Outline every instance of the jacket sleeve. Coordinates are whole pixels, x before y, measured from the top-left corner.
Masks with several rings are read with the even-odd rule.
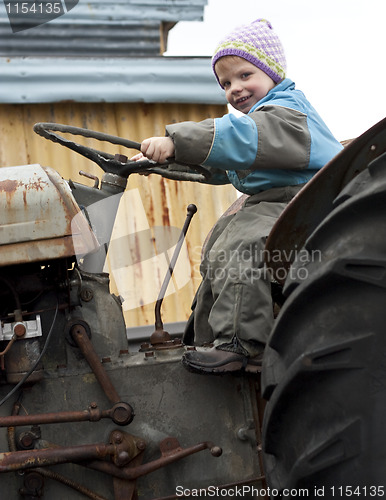
[[[212,146],[214,135],[214,119],[206,119],[205,121],[197,122],[187,121],[169,125],[166,126],[166,135],[171,137],[174,143],[175,149],[175,160],[183,163],[194,164],[202,164],[207,156]]]
[[[276,105],[266,105],[249,114],[238,117],[232,114],[225,115],[221,118],[209,119],[199,122],[184,122],[166,126],[166,132],[173,139],[176,150],[176,160],[187,163],[195,163],[224,170],[284,169],[305,168],[309,165],[311,141],[307,123],[307,115],[297,110]]]
[[[213,142],[214,134],[214,119],[207,119],[201,122],[196,122],[188,121],[166,126],[166,135],[171,137],[175,146],[175,160],[182,163],[202,165],[210,150]],[[211,177],[206,183],[219,185],[231,183],[224,169],[212,167],[209,166]]]

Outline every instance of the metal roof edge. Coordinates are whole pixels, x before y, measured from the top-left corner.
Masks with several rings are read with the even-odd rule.
[[[0,57],[0,103],[43,103],[69,101],[82,102],[130,102],[161,103],[170,102],[177,103],[226,104],[224,92],[219,87],[211,69],[210,57],[179,57],[159,56],[155,57],[76,58],[72,57]]]

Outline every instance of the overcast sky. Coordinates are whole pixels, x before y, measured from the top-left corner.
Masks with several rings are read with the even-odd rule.
[[[386,116],[386,39],[385,32],[386,2],[381,0],[209,0],[204,15],[204,22],[180,22],[170,31],[167,55],[211,55],[220,39],[239,25],[247,24],[258,18],[267,18],[283,42],[287,60],[287,76],[295,82],[298,89],[302,90],[339,140],[356,137]]]

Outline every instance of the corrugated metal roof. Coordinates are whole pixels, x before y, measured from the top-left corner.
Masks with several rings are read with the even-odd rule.
[[[165,49],[168,30],[178,21],[199,21],[203,19],[203,10],[208,0],[117,0],[113,2],[104,0],[81,0],[73,9],[47,23],[36,26],[37,15],[30,12],[23,17],[20,13],[12,19],[12,30],[8,17],[5,2],[0,2],[0,56],[57,55],[72,56],[87,55],[91,56],[122,55],[128,56],[149,55],[159,55]],[[38,5],[52,4],[52,0],[39,0]]]
[[[102,56],[159,55],[161,51],[160,22],[150,21],[141,23],[125,21],[110,21],[107,23],[93,22],[92,27],[88,24],[79,22],[75,24],[63,22],[59,24],[49,23],[37,28],[9,35],[4,33],[4,23],[0,23],[0,55],[7,56],[39,56],[43,55],[68,56],[74,55],[79,56]]]
[[[66,101],[91,102],[160,102],[214,104],[226,104],[225,96],[214,77],[208,57],[160,57],[124,58],[31,58],[8,58],[0,57],[0,103],[44,103]]]
[[[211,72],[208,58],[171,58],[161,57],[161,53],[166,49],[168,31],[177,21],[202,20],[206,0],[79,0],[76,6],[63,15],[44,24],[19,31],[23,27],[33,26],[37,19],[30,13],[23,17],[12,18],[12,24],[8,20],[6,3],[0,1],[0,103],[41,103],[68,100],[83,102],[182,102],[212,104],[223,104],[225,100]],[[39,4],[48,5],[49,0],[39,0]],[[67,7],[72,4],[68,0]]]
[[[177,22],[180,21],[199,21],[203,19],[203,10],[208,0],[101,0],[79,0],[77,6],[67,13],[65,17],[70,17],[76,20],[88,19],[133,20],[153,20]],[[44,0],[48,2],[53,0]]]

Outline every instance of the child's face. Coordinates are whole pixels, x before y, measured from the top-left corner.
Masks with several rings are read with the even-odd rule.
[[[220,58],[215,65],[215,70],[221,85],[225,90],[227,101],[236,109],[247,114],[254,105],[259,101],[275,86],[275,82],[265,73],[253,64],[238,56],[226,56]]]

